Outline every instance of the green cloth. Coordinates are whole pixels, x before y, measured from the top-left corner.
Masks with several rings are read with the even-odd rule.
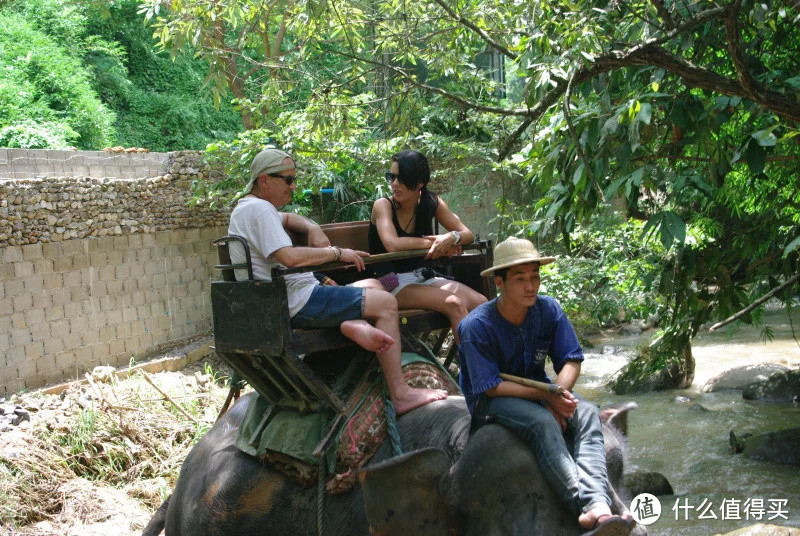
[[[310,413],[303,415],[296,411],[284,410],[278,410],[265,427],[259,430],[262,419],[266,412],[272,409],[270,404],[260,395],[256,394],[248,409],[237,436],[236,446],[245,453],[255,456],[264,454],[267,449],[285,454],[309,463],[317,463],[317,459],[312,456],[312,452],[321,439],[323,433],[331,419],[331,415],[324,413]]]
[[[330,413],[311,413],[303,414],[290,409],[277,410],[274,416],[270,417],[266,426],[262,426],[262,420],[267,411],[272,411],[272,406],[262,397],[256,393],[240,426],[236,442],[236,447],[248,454],[255,456],[261,456],[268,450],[284,454],[308,463],[317,464],[318,460],[312,456],[312,452],[323,436],[334,416]],[[432,363],[431,358],[404,351],[402,355],[402,366],[419,362]],[[330,448],[327,460],[329,467],[336,461],[329,456],[335,453],[335,448]],[[344,393],[339,396],[345,401],[350,393]],[[433,363],[443,370],[442,365],[434,358]],[[377,377],[382,381],[382,375]]]

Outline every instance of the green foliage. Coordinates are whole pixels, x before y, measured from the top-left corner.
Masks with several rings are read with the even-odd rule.
[[[92,88],[90,78],[70,49],[36,27],[21,14],[5,10],[0,12],[0,27],[4,28],[0,36],[0,70],[4,73],[0,83],[0,126],[3,130],[3,141],[20,146],[37,147],[48,146],[63,147],[72,142],[81,149],[99,149],[114,141],[113,123],[114,115],[100,100]]]
[[[0,38],[0,67],[5,73],[0,82],[0,143],[10,147],[61,148],[73,145],[83,149],[98,149],[115,144],[144,147],[159,151],[201,149],[214,140],[233,138],[242,125],[240,116],[229,102],[229,95],[216,109],[211,98],[202,91],[207,64],[188,55],[172,61],[167,54],[158,54],[151,42],[150,30],[142,24],[135,0],[121,0],[110,3],[96,3],[77,0],[21,0],[0,14],[4,31]]]
[[[480,157],[478,143],[468,140],[456,140],[452,137],[430,134],[398,136],[392,138],[376,139],[374,129],[369,127],[366,115],[350,113],[346,117],[336,112],[326,116],[322,106],[309,105],[305,110],[280,112],[271,123],[271,127],[244,131],[235,141],[210,144],[207,149],[207,158],[212,167],[223,171],[221,180],[196,181],[192,186],[196,203],[222,204],[232,201],[249,180],[249,165],[256,154],[265,146],[272,145],[283,149],[295,156],[298,162],[300,179],[293,204],[284,209],[308,214],[314,197],[325,187],[333,190],[332,197],[323,196],[322,217],[323,221],[350,221],[368,219],[373,200],[390,194],[383,174],[388,168],[391,155],[406,148],[413,148],[426,154],[431,164],[432,182],[446,184],[467,181],[475,187],[475,177],[484,169],[493,167],[488,157]]]
[[[48,148],[59,149],[71,146],[76,142],[79,135],[66,124],[58,122],[46,122],[38,123],[30,119],[23,119],[22,121],[0,128],[0,147],[36,149]]]
[[[93,74],[96,88],[102,98],[117,114],[117,136],[121,145],[144,147],[157,151],[204,149],[206,145],[216,140],[231,140],[241,128],[241,118],[229,102],[230,94],[223,94],[225,98],[217,108],[203,89],[206,64],[188,54],[171,58],[166,53],[158,53],[152,43],[151,30],[144,25],[135,0],[121,0],[107,6],[105,10],[89,10],[86,27],[87,40],[94,44],[84,57]]]
[[[210,64],[209,80],[235,87],[230,74],[251,65],[238,103],[281,142],[302,153],[304,143],[320,156],[341,140],[333,154],[357,154],[365,139],[379,144],[400,138],[424,145],[426,137],[474,146],[479,159],[499,158],[501,177],[519,178],[518,187],[507,187],[497,222],[500,236],[512,228],[534,233],[537,243],[572,254],[580,249],[581,235],[612,205],[642,228],[632,251],[652,250],[640,268],[648,277],[628,276],[643,283],[626,286],[606,272],[601,287],[616,289],[598,308],[609,313],[617,301],[629,308],[663,308],[669,344],[682,344],[706,322],[734,313],[755,296],[797,272],[800,211],[796,193],[800,153],[797,60],[800,55],[800,13],[795,5],[773,10],[769,4],[746,1],[718,6],[705,0],[659,3],[644,0],[600,4],[592,0],[512,3],[487,0],[401,2],[397,0],[326,2],[277,2],[275,11],[264,14],[263,3],[247,0],[176,2],[147,0],[142,9],[154,19],[158,42],[174,51],[191,41],[202,56],[219,60]],[[564,289],[590,274],[589,269],[564,268]],[[485,60],[487,53],[505,66],[506,87]],[[651,283],[659,298],[637,296],[641,286]],[[277,120],[282,110],[303,115],[298,122]],[[264,43],[281,35],[284,47],[268,48]],[[346,120],[354,116],[361,130],[355,133]],[[630,263],[610,261],[624,273]],[[328,179],[320,170],[318,184]]]

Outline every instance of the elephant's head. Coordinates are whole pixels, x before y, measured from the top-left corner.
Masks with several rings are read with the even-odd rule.
[[[470,536],[515,535],[519,534],[578,535],[585,531],[578,525],[576,516],[568,511],[546,482],[531,450],[517,435],[502,426],[490,424],[482,427],[471,437],[462,455],[454,464],[442,450],[428,448],[402,455],[367,468],[361,474],[366,513],[373,534],[381,536],[450,536],[454,534]],[[604,424],[613,510],[619,512],[621,506],[614,490],[623,471],[625,443],[619,430]],[[647,534],[642,527],[634,533]]]
[[[486,425],[476,432],[459,460],[451,466],[446,454],[438,449],[424,449],[395,458],[369,468],[362,473],[362,484],[367,516],[374,535],[418,536],[538,534],[580,534],[581,530],[574,516],[566,510],[544,480],[531,450],[513,433],[498,425]]]

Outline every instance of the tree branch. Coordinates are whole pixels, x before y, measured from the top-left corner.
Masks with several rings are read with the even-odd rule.
[[[499,150],[498,161],[504,160],[512,150],[513,146],[522,135],[526,131],[533,121],[532,119],[524,119],[518,126],[512,134],[508,136]]]
[[[495,40],[485,31],[478,27],[473,23],[462,17],[450,8],[448,4],[443,0],[433,0],[458,22],[462,24],[476,33],[488,44],[502,54],[514,61],[518,59],[517,55],[513,53],[504,46]]]
[[[712,332],[719,328],[724,326],[740,318],[771,298],[794,284],[800,278],[800,274],[796,274],[781,285],[773,289],[766,294],[737,313],[714,325],[709,328],[709,332]]]
[[[597,191],[601,202],[605,201],[603,192],[596,180],[589,160],[586,155],[580,142],[580,138],[577,133],[572,122],[570,110],[570,105],[574,76],[568,82],[564,100],[564,117],[568,127],[568,130],[575,144],[577,153],[583,162],[588,178]]]
[[[660,17],[664,22],[668,29],[674,29],[676,25],[670,13],[664,5],[663,0],[650,0],[656,9]]]
[[[750,95],[751,100],[758,101],[763,93],[762,89],[750,74],[747,68],[742,47],[741,38],[738,22],[738,17],[741,6],[741,0],[737,0],[726,10],[725,24],[728,41],[728,48],[739,82],[744,90]]]
[[[432,93],[440,95],[456,103],[473,110],[505,116],[531,117],[535,118],[543,114],[547,108],[542,108],[541,102],[532,108],[505,108],[492,106],[488,106],[476,103],[437,87],[432,86],[418,81],[404,70],[393,65],[370,59],[346,52],[342,51],[330,51],[357,61],[387,69],[392,71],[404,78],[407,82],[416,87]]]

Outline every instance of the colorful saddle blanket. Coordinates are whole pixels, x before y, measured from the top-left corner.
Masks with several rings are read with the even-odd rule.
[[[367,463],[387,437],[388,426],[385,410],[385,389],[382,375],[373,354],[348,356],[350,363],[345,371],[334,375],[330,387],[346,401],[348,420],[340,432],[335,445],[328,452],[322,461],[315,459],[311,454],[331,422],[332,415],[321,413],[302,414],[295,410],[287,409],[279,411],[260,429],[263,416],[274,409],[261,396],[255,396],[239,429],[236,445],[242,451],[259,458],[304,485],[310,485],[317,482],[321,463],[327,475],[326,492],[334,494],[346,492],[355,484],[358,469]],[[439,363],[414,353],[403,353],[403,372],[407,383],[413,387],[442,389],[453,395],[461,395],[458,385]],[[316,371],[323,376],[331,377],[331,373]]]

